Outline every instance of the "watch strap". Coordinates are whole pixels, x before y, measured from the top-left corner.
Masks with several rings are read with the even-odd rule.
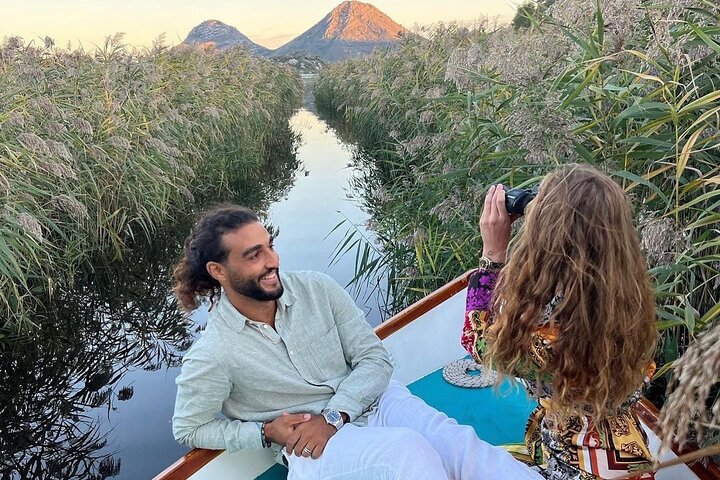
[[[489,259],[488,257],[482,256],[479,261],[479,268],[486,270],[498,270],[502,269],[505,264],[504,262],[495,262]]]

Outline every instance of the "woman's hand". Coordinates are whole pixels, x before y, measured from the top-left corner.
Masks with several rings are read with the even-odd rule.
[[[505,262],[507,250],[510,241],[511,225],[520,215],[510,215],[507,211],[505,204],[505,194],[502,184],[491,186],[486,196],[483,209],[480,220],[480,229],[483,242],[483,248],[482,255],[494,262],[502,263]]]

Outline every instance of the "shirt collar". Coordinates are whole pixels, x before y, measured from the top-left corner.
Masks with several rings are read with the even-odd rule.
[[[290,284],[291,283],[286,276],[281,273],[280,276],[284,289],[282,296],[278,300],[278,304],[284,307],[288,307],[294,303],[296,299],[292,292],[292,288]]]
[[[224,290],[223,290],[215,307],[215,315],[210,314],[222,321],[225,325],[239,332],[244,328],[249,319],[243,315],[233,306]],[[281,280],[283,283],[284,291],[281,297],[277,300],[278,306],[284,314],[286,309],[296,301],[296,297],[292,293],[287,281],[285,277],[281,275]]]

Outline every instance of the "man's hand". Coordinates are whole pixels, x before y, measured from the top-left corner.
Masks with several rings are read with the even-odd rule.
[[[271,422],[265,423],[265,436],[268,441],[282,445],[286,444],[288,442],[288,438],[294,431],[297,425],[307,422],[311,419],[311,414],[307,413],[292,414],[288,414],[284,412],[282,416],[276,418]]]
[[[286,451],[290,454],[294,453],[297,456],[311,457],[315,459],[319,458],[323,452],[326,445],[329,440],[337,431],[335,427],[328,424],[322,415],[313,415],[309,420],[296,425],[294,431],[289,436],[285,445]]]

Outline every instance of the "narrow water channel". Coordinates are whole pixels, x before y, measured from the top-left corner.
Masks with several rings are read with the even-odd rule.
[[[172,439],[171,422],[176,388],[173,380],[179,373],[179,359],[206,318],[205,307],[191,315],[192,324],[183,325],[180,315],[155,306],[169,295],[168,273],[170,265],[164,264],[154,274],[143,271],[129,275],[140,279],[141,286],[134,288],[133,296],[112,300],[130,306],[126,316],[106,315],[100,311],[90,312],[88,318],[113,324],[114,332],[124,339],[131,338],[133,344],[109,348],[102,339],[108,335],[102,327],[83,333],[81,352],[88,353],[87,342],[97,342],[104,353],[102,364],[67,374],[67,379],[43,395],[34,395],[33,389],[46,388],[44,384],[64,375],[61,362],[54,362],[41,354],[42,361],[28,362],[27,371],[18,366],[13,367],[17,377],[10,391],[15,393],[15,398],[0,401],[4,424],[12,415],[31,417],[6,422],[6,428],[0,427],[0,445],[15,442],[13,452],[0,452],[0,478],[113,478],[131,480],[151,478],[184,454],[188,450]],[[349,166],[354,148],[342,143],[317,115],[304,107],[291,120],[292,127],[302,138],[297,154],[300,166],[293,184],[284,197],[270,205],[268,221],[281,230],[276,243],[282,270],[319,270],[327,273],[345,286],[354,276],[354,257],[348,254],[331,265],[333,253],[348,227],[353,223],[366,235],[363,225],[368,216],[348,196],[348,181],[353,172]],[[353,292],[371,324],[376,325],[381,321],[377,298],[366,291]],[[143,319],[149,318],[161,325],[151,335],[123,333],[137,331],[136,321],[142,331]],[[53,418],[54,424],[39,438],[18,430],[41,428],[46,418]],[[68,397],[56,403],[45,401],[48,406],[32,404],[54,394]],[[175,251],[182,235],[170,240],[176,247],[163,247],[165,253]],[[148,348],[136,348],[137,338],[151,342]],[[83,448],[75,449],[66,442],[68,436]],[[344,220],[347,224],[330,234],[334,227]],[[159,254],[154,257],[159,262],[169,262]],[[26,448],[18,444],[28,438]]]
[[[298,151],[298,156],[305,171],[299,175],[287,197],[271,206],[270,221],[281,230],[276,243],[281,261],[281,269],[288,270],[310,269],[323,271],[331,276],[342,285],[346,285],[354,276],[354,255],[343,256],[334,265],[328,265],[334,251],[347,228],[354,225],[370,239],[372,234],[363,227],[368,216],[359,209],[356,202],[348,198],[348,179],[354,172],[348,165],[355,148],[341,142],[327,125],[312,112],[302,109],[290,121],[296,130],[302,133],[303,142]],[[363,290],[358,297],[357,302],[367,313],[368,321],[373,325],[380,323],[380,315],[376,299],[372,296],[365,302],[368,292]],[[334,227],[344,220],[345,224],[330,234]]]
[[[280,257],[280,269],[285,270],[318,270],[326,273],[345,286],[354,276],[354,258],[348,254],[330,266],[334,250],[342,238],[345,228],[338,229],[328,236],[335,226],[345,219],[362,229],[367,215],[359,209],[356,203],[347,198],[348,179],[353,173],[348,166],[354,147],[342,143],[316,114],[304,108],[297,112],[290,121],[294,131],[300,134],[302,141],[297,154],[302,169],[286,197],[270,206],[268,221],[280,229],[275,245]],[[179,367],[155,372],[138,371],[131,374],[137,395],[122,411],[113,412],[112,421],[122,462],[119,479],[139,479],[160,471],[185,452],[185,448],[177,445],[171,436],[170,425],[176,390],[174,380],[179,373]],[[357,304],[368,313],[368,321],[375,326],[381,321],[376,299],[363,291],[357,295]],[[192,315],[197,324],[205,324],[206,310],[202,307]]]

